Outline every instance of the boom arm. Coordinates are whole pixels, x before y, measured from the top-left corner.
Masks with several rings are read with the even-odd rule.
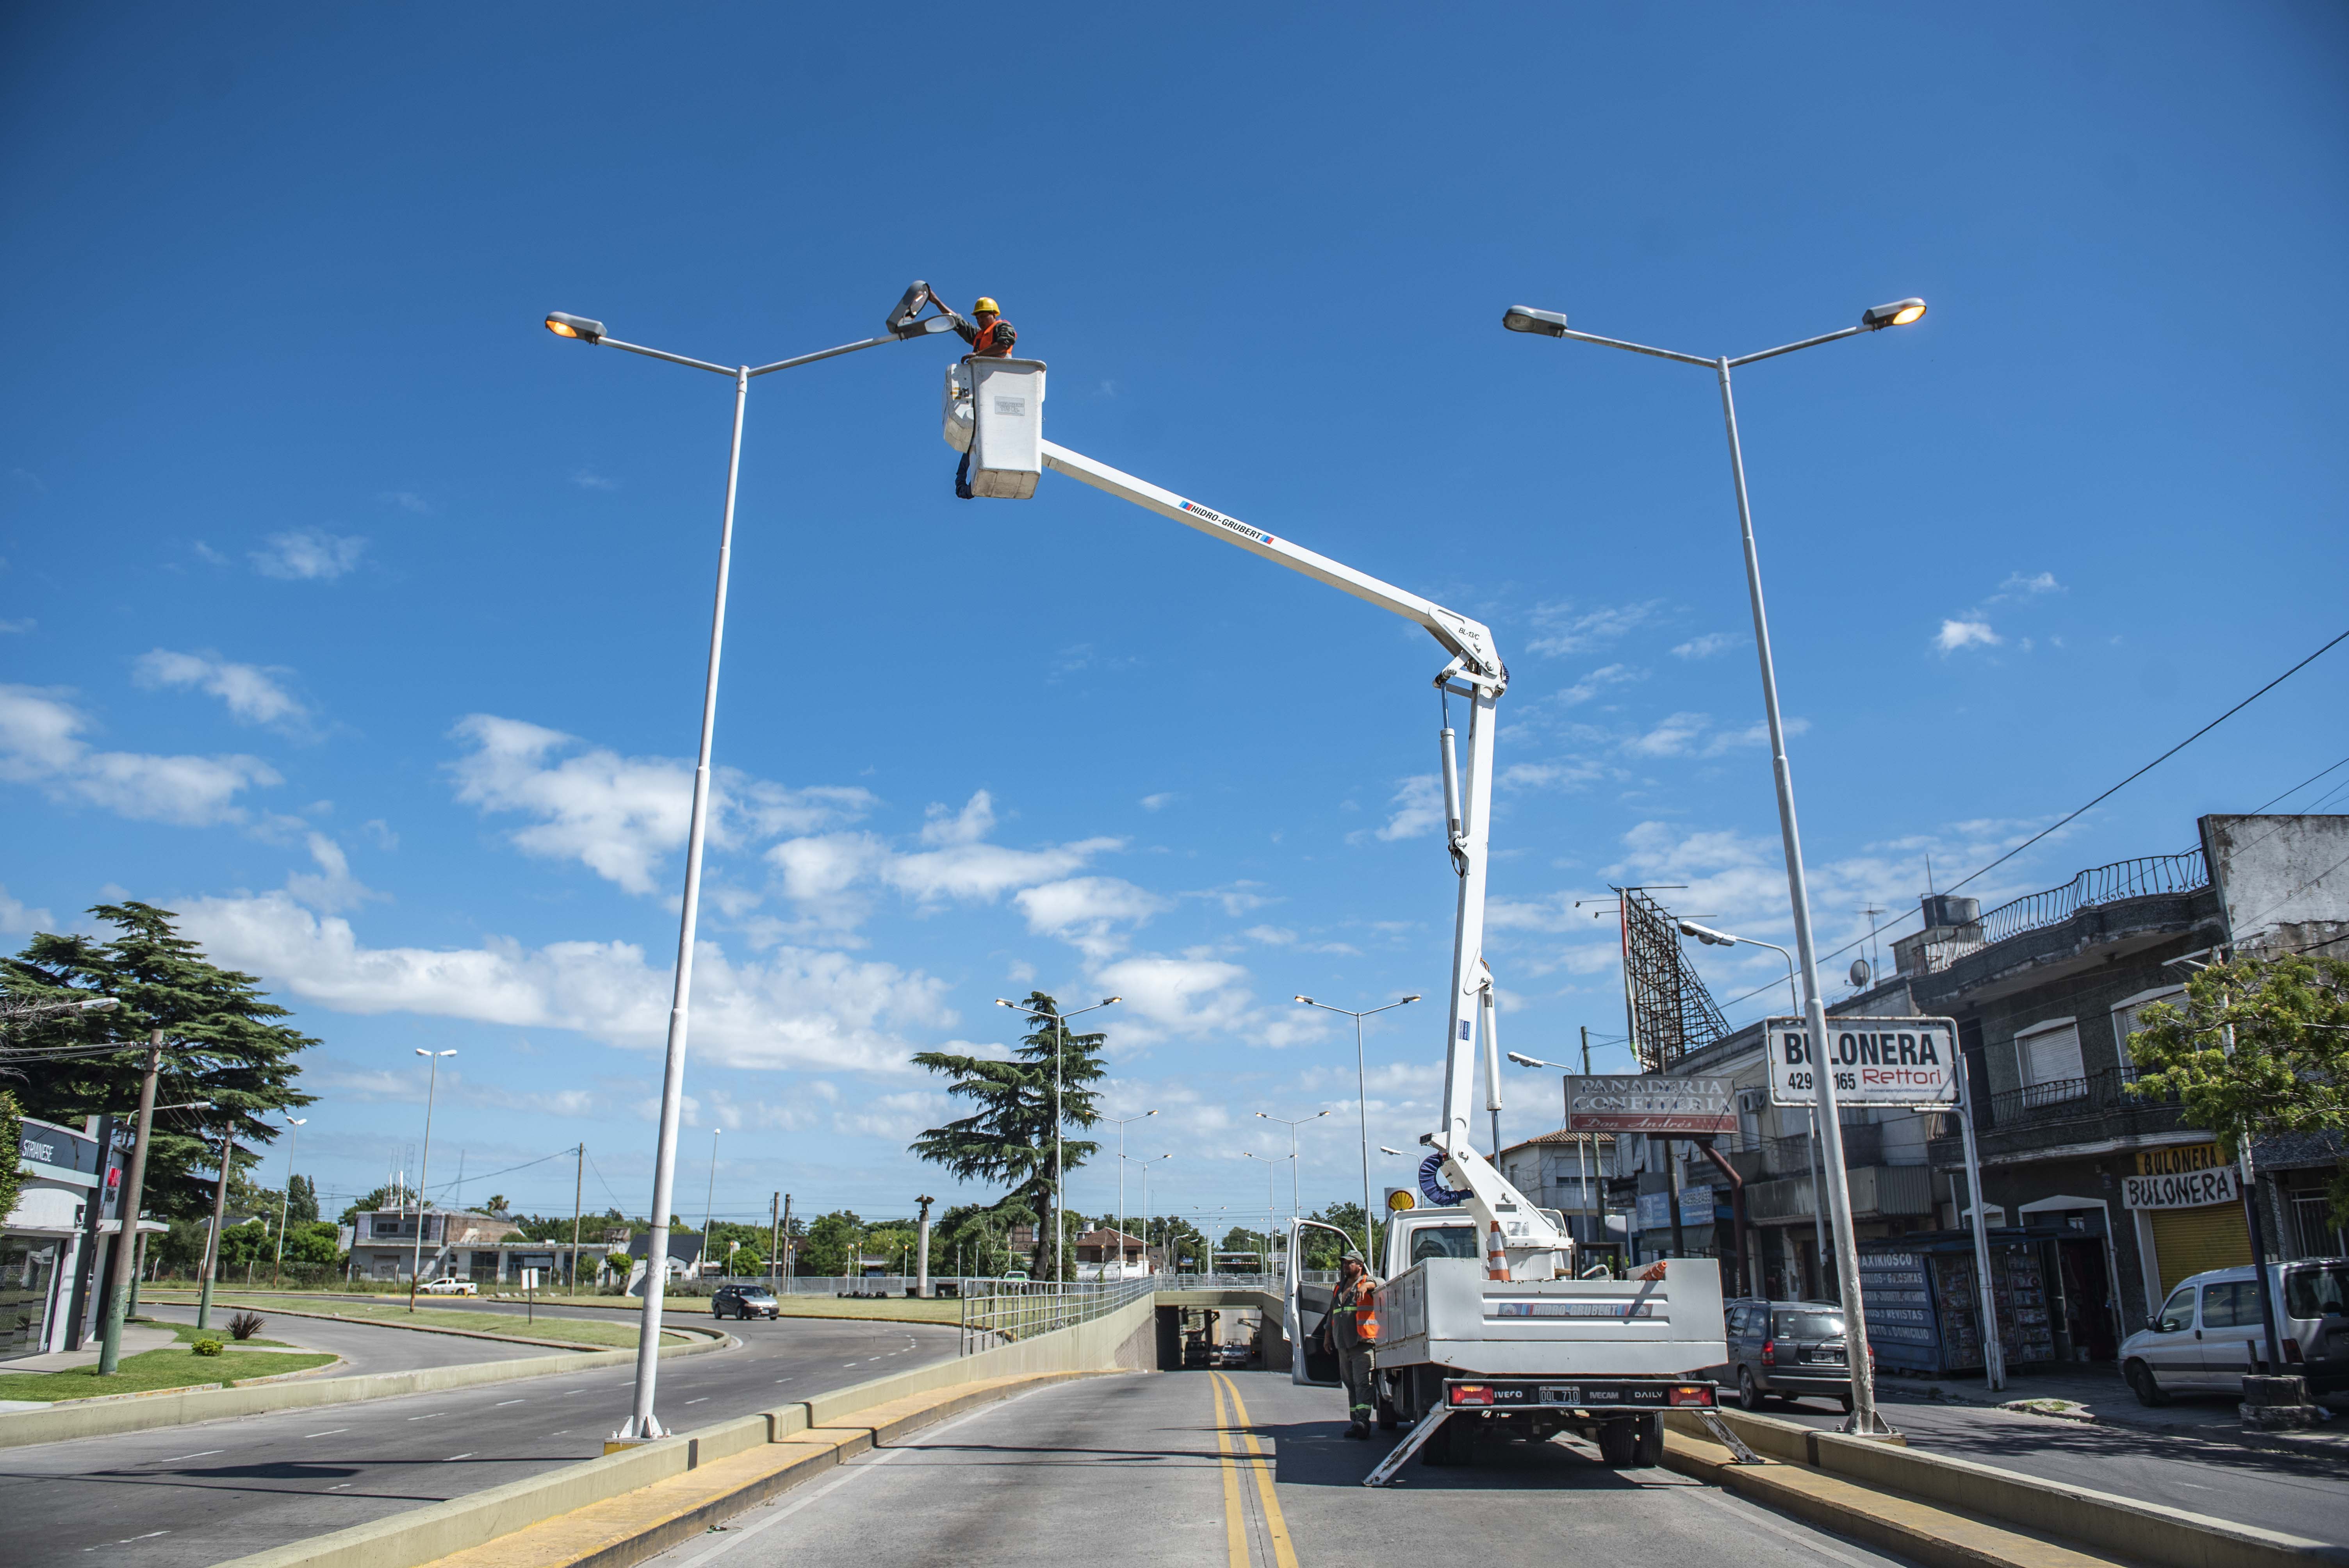
[[[1426,629],[1454,657],[1434,683],[1470,705],[1468,755],[1459,787],[1461,821],[1451,846],[1460,878],[1448,1014],[1443,1129],[1423,1140],[1447,1155],[1445,1176],[1464,1190],[1482,1240],[1498,1223],[1506,1247],[1531,1274],[1548,1278],[1547,1264],[1524,1254],[1544,1254],[1571,1246],[1542,1213],[1472,1148],[1469,1127],[1480,1014],[1489,1019],[1490,974],[1483,960],[1488,830],[1496,704],[1509,679],[1489,629],[1483,624],[1229,516],[1046,440],[1040,443],[1044,466],[1413,621]]]

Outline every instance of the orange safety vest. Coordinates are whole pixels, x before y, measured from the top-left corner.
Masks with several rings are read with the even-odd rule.
[[[1012,353],[1012,340],[1016,338],[1016,330],[999,316],[996,321],[977,331],[972,340],[971,353],[973,356],[1008,357]],[[1004,340],[999,345],[996,340],[999,330],[1004,334]]]
[[[1375,1282],[1366,1273],[1353,1286],[1355,1299],[1350,1304],[1333,1300],[1333,1312],[1352,1317],[1355,1335],[1361,1342],[1375,1344],[1378,1328],[1374,1302]]]

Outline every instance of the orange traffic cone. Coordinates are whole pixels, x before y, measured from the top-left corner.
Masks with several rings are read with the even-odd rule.
[[[1500,1225],[1496,1220],[1491,1222],[1487,1253],[1488,1279],[1494,1281],[1506,1281],[1511,1277]]]

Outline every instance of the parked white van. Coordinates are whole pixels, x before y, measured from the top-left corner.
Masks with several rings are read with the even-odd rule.
[[[2125,1376],[2141,1405],[2164,1405],[2172,1392],[2240,1393],[2244,1376],[2262,1370],[2264,1336],[2256,1269],[2247,1265],[2199,1273],[2178,1284],[2147,1326],[2125,1340],[2120,1352]],[[2282,1374],[2305,1376],[2312,1395],[2349,1387],[2349,1260],[2324,1259],[2268,1264],[2269,1285],[2275,1306]]]

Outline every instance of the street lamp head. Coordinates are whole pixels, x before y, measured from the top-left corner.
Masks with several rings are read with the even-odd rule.
[[[84,999],[76,1005],[78,1010],[87,1012],[109,1010],[119,1007],[120,1004],[119,999],[111,996]]]
[[[1506,1052],[1507,1058],[1515,1064],[1526,1068],[1538,1068],[1545,1065],[1535,1058],[1515,1051]]]
[[[1123,1000],[1122,996],[1113,995],[1103,999],[1099,1005],[1103,1006],[1119,1004]]]
[[[1568,319],[1565,314],[1541,310],[1521,305],[1513,305],[1505,312],[1503,322],[1505,328],[1513,332],[1547,335],[1557,337],[1563,336],[1568,329]]]
[[[1401,1004],[1406,1004],[1414,1003],[1423,999],[1421,994],[1411,994],[1401,998]]]
[[[548,330],[561,336],[576,339],[592,345],[599,343],[605,335],[605,325],[599,321],[560,312],[549,312],[543,321]]]
[[[1733,946],[1740,939],[1684,919],[1677,922],[1678,928],[1682,934],[1693,937],[1709,945]]]
[[[1382,1145],[1379,1147],[1381,1153],[1392,1156],[1400,1157],[1407,1157],[1405,1151]]]
[[[1315,1005],[1313,998],[1299,994],[1293,998],[1296,1002],[1305,1005]]]
[[[1927,315],[1927,304],[1921,298],[1912,298],[1874,306],[1863,312],[1862,325],[1869,330],[1878,330],[1887,326],[1911,325]]]

